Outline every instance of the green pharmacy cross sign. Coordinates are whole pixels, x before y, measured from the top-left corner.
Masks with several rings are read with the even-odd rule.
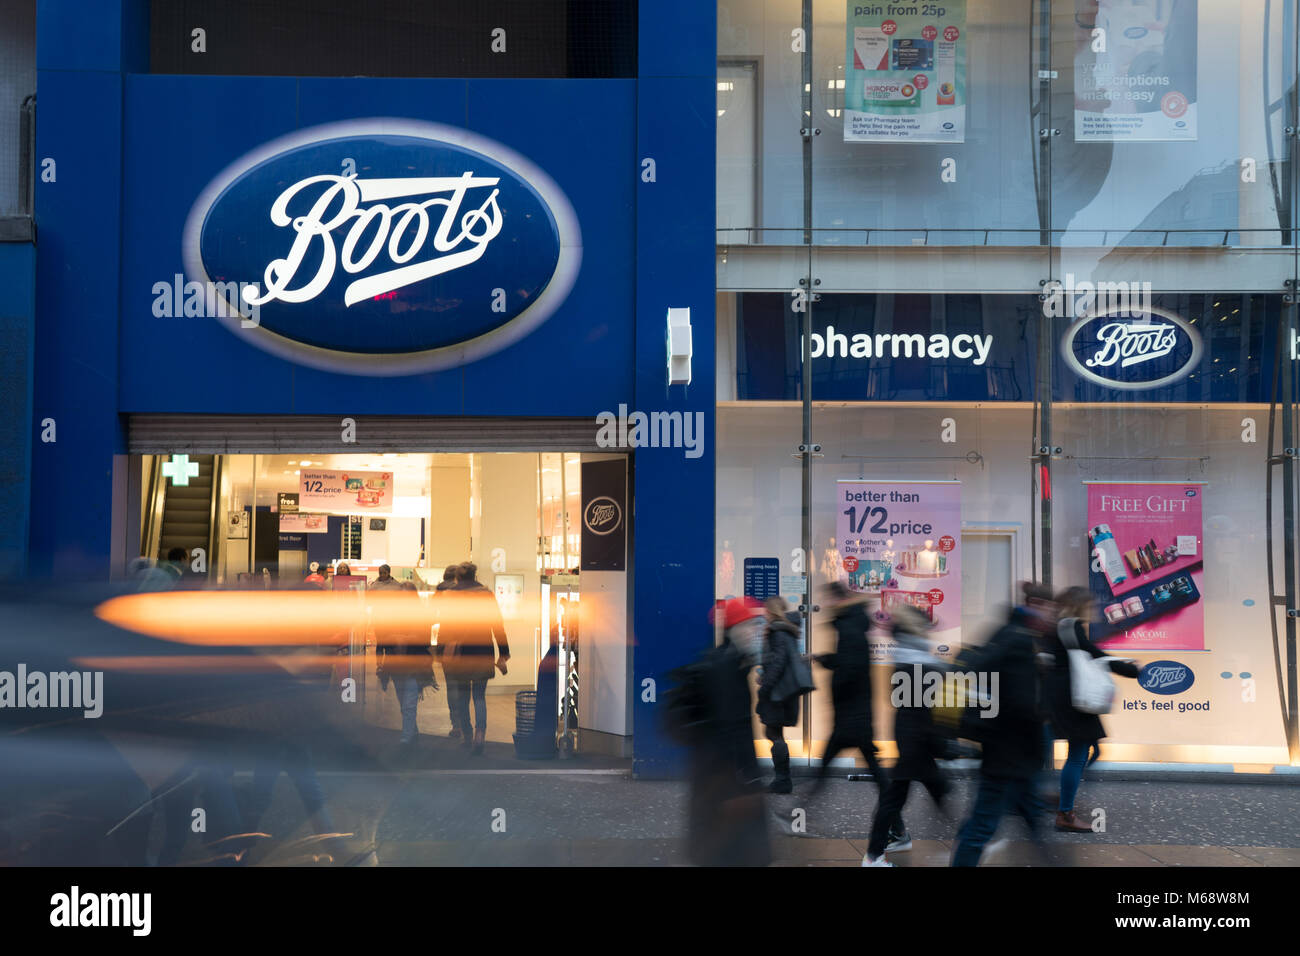
[[[190,477],[199,475],[199,463],[190,463],[188,455],[182,454],[171,456],[171,461],[163,464],[162,472],[165,477],[171,478],[173,486],[188,486]]]

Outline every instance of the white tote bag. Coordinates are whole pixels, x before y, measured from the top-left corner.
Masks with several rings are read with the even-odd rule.
[[[1069,618],[1058,621],[1058,636],[1067,650],[1072,707],[1078,712],[1090,714],[1105,714],[1111,710],[1115,693],[1115,686],[1107,657],[1094,658],[1090,653],[1078,647],[1074,630],[1076,619]]]

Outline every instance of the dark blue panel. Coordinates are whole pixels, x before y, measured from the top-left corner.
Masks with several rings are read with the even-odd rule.
[[[717,52],[716,13],[718,5],[710,0],[644,0],[639,5],[639,49],[638,70],[640,78],[659,77],[707,77],[716,84],[716,56]],[[797,19],[790,27],[799,25]]]
[[[122,69],[122,36],[124,3],[129,10],[139,6],[132,0],[38,0],[37,15],[37,70],[118,71]],[[47,111],[42,87],[42,120]]]
[[[35,339],[35,251],[32,243],[0,243],[0,486],[7,490],[0,498],[0,579],[19,576],[26,571],[28,547],[32,434],[29,425],[32,419],[33,358]]]
[[[390,80],[313,80],[139,76],[128,80],[127,246],[123,271],[123,411],[308,412],[323,414],[481,414],[593,415],[628,398],[634,246],[630,212],[633,184],[632,119],[635,85],[629,82]],[[438,123],[461,122],[467,108],[473,115],[471,131],[524,158],[551,180],[575,211],[582,242],[582,262],[568,296],[524,338],[459,368],[381,378],[304,365],[257,348],[256,334],[217,319],[155,316],[156,284],[164,293],[182,267],[181,235],[194,202],[223,169],[258,148],[302,126],[375,115]],[[483,273],[472,297],[488,302],[499,287],[508,301],[528,293],[521,277],[544,267],[530,251]],[[395,297],[387,314],[359,319],[354,332],[381,342],[400,334],[409,316]],[[189,386],[182,397],[158,392],[158,369],[184,369]],[[239,114],[240,123],[213,125],[210,116]],[[583,388],[563,384],[577,371]],[[574,123],[585,128],[584,138],[571,136]],[[339,176],[342,166],[320,171]]]
[[[708,571],[714,543],[715,419],[715,175],[716,77],[710,67],[709,76],[696,79],[641,79],[638,100],[638,155],[656,159],[656,182],[637,181],[637,261],[636,410],[697,413],[705,426],[700,458],[687,458],[682,448],[642,448],[635,453],[635,516],[633,549],[635,582],[633,689],[653,677],[661,695],[669,686],[666,674],[712,644],[713,634],[708,618],[713,598],[713,575]],[[679,772],[682,753],[664,735],[659,705],[632,693],[636,773],[648,776]],[[689,386],[667,384],[666,356],[667,308],[691,308],[694,375]]]
[[[474,80],[468,85],[470,127],[528,155],[560,184],[574,208],[582,231],[582,265],[578,279],[562,310],[525,341],[465,367],[466,406],[469,414],[520,415],[519,396],[527,381],[533,383],[528,404],[553,409],[545,414],[589,417],[631,399],[635,265],[639,257],[635,224],[635,135],[636,85],[630,81],[538,81]],[[529,136],[520,136],[521,109],[547,120]]]
[[[39,71],[41,118],[37,126],[37,155],[57,161],[55,182],[37,181],[35,197],[38,236],[37,279],[41,317],[37,325],[35,394],[32,428],[38,435],[42,418],[55,419],[57,442],[33,444],[33,512],[43,517],[31,530],[32,570],[78,576],[103,577],[110,551],[111,474],[114,454],[124,450],[117,406],[118,325],[114,318],[119,266],[120,135],[122,82],[119,74]],[[184,394],[183,375],[170,382],[154,374],[153,387]],[[86,508],[68,508],[68,501],[87,501]]]
[[[1031,401],[1036,367],[1036,332],[1042,309],[1037,296],[953,295],[870,295],[824,294],[809,312],[794,312],[790,295],[779,293],[744,293],[740,298],[737,320],[737,396],[742,400],[799,400],[802,321],[811,314],[813,339],[812,396],[816,401]]]
[[[1281,315],[1281,295],[1234,293],[1157,293],[1149,296],[1152,312],[1126,311],[1087,321],[1064,315],[1056,318],[1054,397],[1056,401],[1228,402],[1269,402],[1277,328]]]

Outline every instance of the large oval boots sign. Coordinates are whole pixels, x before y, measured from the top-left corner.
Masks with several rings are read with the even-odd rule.
[[[375,119],[318,126],[271,142],[235,162],[210,184],[191,209],[184,236],[185,266],[191,280],[213,284],[230,301],[226,325],[260,347],[296,363],[359,374],[399,375],[452,367],[483,357],[523,338],[553,313],[571,290],[581,264],[581,238],[576,216],[566,196],[543,171],[502,145],[460,129],[405,120]],[[259,311],[256,325],[240,320],[253,306]]]

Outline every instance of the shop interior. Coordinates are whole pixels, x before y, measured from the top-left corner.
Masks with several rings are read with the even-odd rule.
[[[176,546],[192,556],[187,585],[229,589],[302,587],[310,575],[316,586],[333,590],[337,566],[347,564],[349,586],[373,584],[383,563],[427,600],[448,566],[470,561],[477,565],[479,582],[495,592],[510,645],[509,672],[489,682],[489,693],[498,696],[536,687],[539,663],[553,644],[561,650],[559,686],[569,689],[570,712],[576,712],[582,454],[574,453],[490,453],[263,454],[141,456],[141,557],[161,563]],[[399,722],[395,698],[368,690],[381,724]],[[420,724],[447,722],[446,707],[425,705]],[[514,721],[503,713],[489,737],[507,740]]]

